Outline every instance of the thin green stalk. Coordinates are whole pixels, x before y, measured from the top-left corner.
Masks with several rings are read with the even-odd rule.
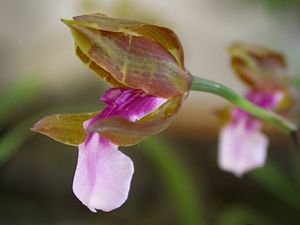
[[[295,125],[283,117],[271,111],[266,110],[257,106],[235,92],[229,88],[223,85],[213,81],[208,80],[198,77],[192,76],[192,83],[191,90],[212,93],[224,98],[238,107],[248,112],[254,116],[258,118],[271,123],[278,128],[284,132],[290,134],[294,136],[298,129]]]
[[[29,131],[29,127],[36,121],[37,117],[34,117],[27,119],[19,124],[15,127],[10,130],[4,135],[0,137],[0,166],[1,166],[13,156],[21,147],[24,143],[32,137],[34,133]]]
[[[152,137],[142,141],[141,146],[144,151],[143,151],[153,163],[153,164],[158,170],[164,180],[169,193],[173,196],[170,196],[174,199],[174,203],[178,212],[178,216],[181,221],[180,224],[189,225],[205,225],[203,213],[203,208],[201,203],[201,199],[199,199],[199,192],[194,184],[189,171],[186,167],[182,160],[172,151],[166,142],[161,139],[157,137]]]
[[[39,96],[38,94],[41,89],[40,83],[35,79],[37,78],[33,77],[26,80],[20,81],[13,85],[8,88],[0,93],[0,124],[4,124],[8,118],[10,118],[13,114],[19,110],[29,106],[33,101],[33,100]]]
[[[293,184],[279,166],[274,163],[270,162],[259,170],[250,173],[250,177],[251,177],[258,183],[268,191],[268,193],[272,193],[275,196],[282,202],[299,211],[300,209],[300,192],[295,184]]]

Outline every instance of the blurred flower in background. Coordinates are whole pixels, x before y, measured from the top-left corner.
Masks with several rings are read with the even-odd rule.
[[[255,104],[270,111],[286,111],[291,109],[293,100],[289,90],[293,87],[292,77],[288,77],[287,64],[282,54],[262,47],[243,43],[237,43],[229,46],[229,52],[231,56],[231,64],[233,69],[240,78],[247,84],[249,89],[246,93],[246,98]],[[267,137],[260,131],[264,123],[243,110],[234,107],[231,111],[231,119],[220,132],[219,155],[219,165],[223,170],[232,172],[237,176],[242,176],[244,173],[263,166],[265,164],[269,142]]]
[[[53,224],[57,225],[74,224],[175,224],[196,225],[203,224],[230,225],[235,224],[298,225],[300,206],[300,170],[299,161],[284,138],[273,133],[268,134],[271,140],[269,156],[265,167],[248,174],[241,179],[220,171],[216,163],[218,127],[218,121],[213,112],[226,104],[223,100],[207,94],[196,96],[192,93],[165,136],[163,140],[150,139],[134,147],[137,151],[128,151],[128,155],[135,161],[136,172],[132,191],[133,195],[124,207],[109,214],[92,214],[76,200],[71,191],[67,186],[71,186],[77,153],[73,148],[51,142],[47,139],[30,133],[28,129],[32,123],[43,115],[62,112],[76,113],[85,111],[95,111],[99,108],[98,98],[104,91],[105,87],[82,66],[74,56],[70,35],[60,20],[75,15],[100,12],[116,17],[139,20],[168,27],[176,31],[185,49],[186,66],[194,74],[223,83],[240,92],[246,89],[232,75],[226,50],[229,43],[238,40],[269,47],[286,53],[291,70],[291,74],[295,74],[295,85],[299,84],[300,65],[299,26],[299,3],[295,1],[268,1],[272,4],[279,3],[275,10],[262,1],[212,0],[191,0],[183,1],[163,0],[80,0],[52,1],[44,0],[8,1],[2,0],[0,4],[0,98],[1,102],[0,153],[1,162],[0,177],[0,224]]]

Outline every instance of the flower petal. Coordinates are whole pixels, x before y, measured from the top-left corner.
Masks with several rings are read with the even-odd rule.
[[[130,158],[125,155],[117,149],[117,145],[112,144],[109,140],[101,137],[98,133],[95,133],[90,135],[86,142],[80,145],[79,146],[79,150],[78,161],[73,183],[73,190],[78,199],[92,211],[96,213],[96,210],[111,211],[121,206],[127,199],[134,168],[133,163]]]
[[[63,20],[71,29],[76,45],[80,50],[77,49],[77,54],[83,62],[96,71],[98,75],[114,85],[120,86],[119,84],[135,89],[143,89],[147,94],[168,98],[179,96],[184,94],[190,87],[191,78],[187,71],[177,61],[174,57],[179,50],[172,47],[169,51],[157,41],[143,36],[133,36],[118,32],[108,32],[92,28],[84,22],[76,21],[69,21]],[[101,71],[99,72],[99,67]]]
[[[127,35],[138,36],[143,36],[152,39],[160,44],[169,51],[178,62],[183,66],[184,62],[183,61],[183,50],[180,42],[176,34],[171,30],[167,28],[135,21],[123,19],[113,18],[108,17],[103,14],[98,13],[94,14],[84,15],[73,17],[74,20],[85,23],[85,26],[95,29],[99,29],[103,31],[114,32],[121,32]]]
[[[133,122],[139,120],[148,114],[156,110],[167,101],[167,99],[153,96],[145,94],[143,91],[139,90],[127,89],[123,88],[123,89],[120,88],[116,89],[109,89],[103,97],[102,99],[107,99],[108,95],[110,95],[114,91],[119,91],[121,92],[117,99],[115,97],[113,104],[109,105],[103,112],[102,114],[112,116],[116,115]]]
[[[155,135],[166,129],[172,121],[174,117],[168,117],[170,118],[149,121],[143,122],[131,122],[123,119],[119,117],[109,117],[109,118],[98,121],[89,126],[88,131],[92,133],[95,132],[100,133],[104,137],[110,140],[111,142],[121,146],[129,146],[134,145],[138,143],[144,139],[150,136]]]
[[[267,153],[268,141],[267,137],[257,129],[253,129],[251,130],[247,129],[245,125],[241,124],[237,125],[229,124],[223,128],[220,134],[219,153],[219,165],[222,170],[228,171],[233,173],[237,176],[242,176],[246,172],[250,171],[256,168],[263,166],[265,162]]]
[[[116,116],[121,117],[126,120],[134,122],[155,111],[168,100],[166,99],[145,94],[142,90],[138,90],[125,88],[112,88],[105,92],[105,95],[100,99],[108,105],[101,113],[94,117],[88,122],[86,126],[88,126],[93,123],[99,120],[104,118]]]
[[[46,135],[51,138],[57,141],[65,144],[70,145],[76,146],[83,142],[86,138],[86,132],[83,127],[83,122],[90,119],[99,113],[97,111],[92,113],[67,114],[55,114],[49,115],[44,117],[35,124],[30,130],[36,132]]]
[[[287,67],[284,55],[282,53],[275,51],[259,46],[243,43],[235,43],[228,48],[231,58],[232,68],[241,79],[245,82],[251,86],[255,86],[261,89],[268,89],[275,90],[282,87],[288,79]]]
[[[146,115],[138,121],[132,122],[122,118],[118,116],[114,116],[102,119],[95,120],[87,129],[90,133],[97,132],[114,143],[121,146],[128,146],[136,144],[148,137],[159,133],[167,128],[175,117],[175,115],[178,111],[184,99],[184,96],[168,100],[156,110]]]
[[[147,95],[141,90],[136,90],[124,88],[112,88],[107,90],[105,95],[100,99],[108,105],[102,112],[90,120],[85,122],[84,125],[88,132],[92,133],[97,132],[114,143],[115,144],[123,146],[128,146],[136,144],[148,136],[156,134],[167,128],[176,113],[180,107],[183,98],[176,98],[168,100],[163,98]]]

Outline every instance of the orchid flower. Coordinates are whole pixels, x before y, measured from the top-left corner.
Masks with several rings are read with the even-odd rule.
[[[75,16],[72,20],[62,20],[70,29],[75,42],[76,54],[85,65],[112,86],[100,99],[106,104],[106,108],[99,112],[75,114],[61,114],[46,116],[34,125],[32,130],[46,135],[55,140],[69,145],[78,146],[78,159],[73,184],[73,191],[79,200],[93,212],[98,210],[111,211],[121,206],[127,199],[134,170],[133,161],[118,149],[119,146],[130,146],[138,143],[149,136],[157,134],[167,128],[180,108],[190,89],[198,91],[210,92],[225,98],[233,103],[258,117],[270,122],[285,132],[290,133],[296,130],[293,124],[281,117],[255,106],[229,89],[214,82],[191,76],[184,66],[183,49],[175,33],[170,29],[135,21],[111,18],[101,14]]]
[[[272,110],[281,111],[290,107],[291,103],[290,99],[290,95],[288,91],[288,75],[284,58],[280,53],[256,46],[238,43],[231,46],[229,49],[232,59],[231,63],[234,70],[245,83],[250,87],[245,96],[247,99],[256,105],[271,111]],[[249,171],[263,166],[266,160],[268,144],[268,138],[260,131],[263,125],[262,121],[254,117],[247,112],[238,108],[231,109],[231,121],[226,124],[220,132],[219,155],[219,165],[221,169],[234,173],[238,177]]]
[[[64,23],[70,27],[75,43],[77,57],[99,76],[113,86],[104,93],[100,100],[108,106],[99,113],[88,113],[76,115],[51,115],[44,118],[34,126],[33,130],[45,134],[58,141],[72,145],[78,145],[78,160],[73,183],[73,191],[77,198],[93,212],[97,210],[110,211],[117,208],[123,204],[127,198],[134,169],[132,160],[127,156],[118,150],[118,146],[128,146],[136,144],[145,138],[166,129],[179,108],[189,89],[191,79],[184,67],[182,47],[176,35],[169,29],[147,24],[125,20],[109,18],[101,14],[95,14],[74,17],[74,20],[63,20]]]

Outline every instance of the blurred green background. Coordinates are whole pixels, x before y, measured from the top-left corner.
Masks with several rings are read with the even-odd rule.
[[[226,47],[233,41],[243,41],[255,43],[285,52],[289,62],[291,73],[300,81],[300,0],[222,0],[68,0],[62,1],[54,0],[0,0],[0,219],[0,224],[91,225],[97,224],[110,225],[219,225],[300,225],[300,155],[292,149],[287,137],[278,133],[270,133],[271,142],[267,165],[239,179],[228,173],[222,172],[217,165],[217,153],[218,131],[221,126],[215,115],[215,111],[228,104],[225,101],[209,94],[191,93],[176,120],[167,131],[157,137],[153,137],[134,147],[122,149],[134,160],[136,170],[128,200],[121,208],[109,213],[92,213],[77,200],[71,189],[77,157],[77,149],[57,143],[44,136],[31,133],[28,129],[42,116],[52,113],[71,113],[93,111],[102,107],[98,99],[107,86],[89,71],[75,56],[72,38],[67,28],[60,22],[60,18],[69,18],[74,15],[96,12],[102,12],[111,16],[141,20],[169,27],[176,31],[184,47],[186,66],[194,74],[223,83],[242,93],[246,89],[231,72]]]

